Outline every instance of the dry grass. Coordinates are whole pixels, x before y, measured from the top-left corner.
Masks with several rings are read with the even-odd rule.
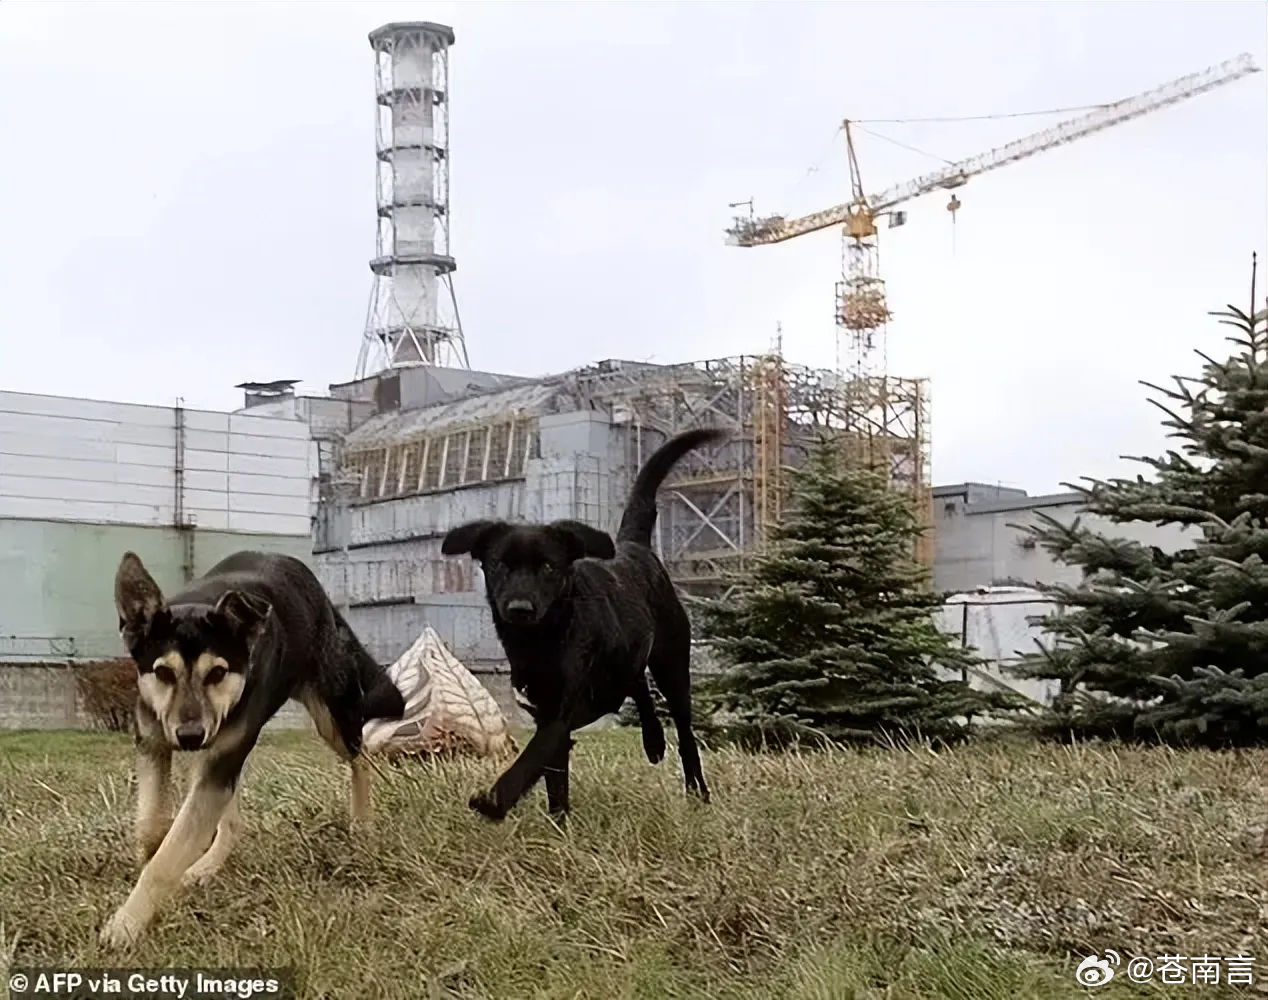
[[[78,698],[83,711],[94,728],[112,732],[128,732],[132,724],[137,696],[137,673],[134,661],[130,657],[83,663],[74,667],[74,676]]]
[[[490,826],[466,809],[466,796],[490,778],[494,763],[467,761],[388,767],[375,785],[380,823],[366,838],[350,838],[346,823],[347,774],[313,735],[283,733],[266,740],[249,764],[244,790],[247,836],[216,883],[177,902],[127,963],[151,967],[297,965],[308,997],[450,998],[773,998],[819,1000],[890,998],[1166,997],[1230,995],[1224,987],[1134,986],[1122,974],[1105,988],[1087,992],[1072,980],[1077,957],[1106,948],[1151,955],[1254,954],[1268,980],[1268,864],[1240,842],[1245,830],[1268,814],[1268,794],[1261,784],[1268,752],[1239,754],[987,745],[934,754],[926,749],[752,757],[726,751],[705,756],[715,804],[702,808],[681,794],[676,756],[654,769],[642,761],[635,732],[584,734],[575,756],[571,829],[562,833],[546,817],[541,789],[502,826]],[[0,962],[101,963],[95,933],[131,885],[129,743],[124,736],[9,734],[0,745]]]

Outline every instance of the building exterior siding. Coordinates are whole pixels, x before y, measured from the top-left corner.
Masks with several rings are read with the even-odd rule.
[[[172,525],[180,512],[187,523],[210,530],[283,535],[309,535],[313,513],[313,468],[310,430],[299,420],[15,393],[0,392],[0,518],[39,519],[95,523]],[[177,467],[184,482],[177,511]]]
[[[85,724],[69,664],[123,655],[113,597],[113,578],[123,552],[136,551],[164,591],[170,592],[233,552],[245,549],[291,554],[311,564],[316,473],[315,450],[308,426],[302,420],[16,393],[0,392],[0,726],[45,728]],[[288,710],[279,725],[296,724],[297,716]]]
[[[989,586],[1016,583],[1078,584],[1081,569],[1056,562],[1041,546],[1031,544],[1019,527],[1040,524],[1046,515],[1068,526],[1077,516],[1091,530],[1157,547],[1168,553],[1193,543],[1193,530],[1147,523],[1115,524],[1083,510],[1081,494],[1071,493],[1029,496],[1023,491],[968,483],[934,489],[933,520],[935,535],[934,588],[944,591],[961,592]]]
[[[183,583],[184,540],[175,528],[117,524],[111,525],[0,518],[0,661],[107,658],[122,655],[113,595],[113,579],[123,552],[136,551],[164,592],[172,592]],[[310,537],[209,531],[199,530],[194,535],[194,574],[198,576],[230,553],[246,548],[292,555],[311,564]]]

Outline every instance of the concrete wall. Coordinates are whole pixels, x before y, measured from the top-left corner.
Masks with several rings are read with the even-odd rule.
[[[113,576],[124,551],[137,551],[161,587],[170,592],[184,580],[183,568],[189,556],[196,576],[230,553],[244,549],[285,552],[311,562],[313,482],[317,470],[308,426],[298,419],[133,405],[106,401],[0,392],[0,725],[58,726],[82,723],[69,669],[41,664],[119,657],[122,653],[113,601]],[[179,513],[191,527],[186,533],[173,527]]]
[[[102,525],[0,518],[0,728],[78,728],[89,724],[77,697],[70,663],[124,656],[113,601],[113,577],[122,553],[131,549],[139,555],[162,589],[169,592],[181,584],[184,543],[176,529],[127,525]],[[288,554],[312,563],[309,537],[194,531],[194,572],[200,575],[225,556],[245,548]],[[308,725],[300,709],[289,705],[276,721],[278,728]],[[45,665],[60,660],[63,666]]]
[[[182,453],[183,485],[181,499],[186,520],[209,530],[310,535],[312,515],[312,448],[308,426],[297,420],[6,392],[0,392],[0,518],[39,519],[101,523],[169,525],[176,519],[178,451]]]
[[[182,582],[183,541],[176,529],[130,525],[79,524],[51,521],[0,519],[0,660],[56,658],[66,656],[96,658],[122,655],[113,600],[113,578],[123,552],[131,550],[139,555],[161,588],[169,592]],[[193,547],[195,576],[201,574],[225,556],[244,548],[286,553],[311,562],[309,536],[284,536],[195,530]]]
[[[1002,586],[952,596],[935,614],[935,621],[939,628],[958,638],[962,646],[971,647],[988,663],[969,672],[970,685],[980,690],[1010,689],[1034,701],[1049,705],[1059,691],[1059,683],[1055,681],[1020,679],[1005,674],[1001,665],[1015,663],[1024,655],[1035,652],[1039,645],[1048,646],[1048,640],[1041,628],[1030,619],[1053,613],[1056,606],[1041,593],[1031,588]]]
[[[1161,527],[1151,524],[1114,524],[1096,516],[1081,514],[1081,495],[1068,493],[1031,497],[1019,490],[1004,490],[975,483],[935,488],[933,506],[935,533],[934,585],[937,589],[956,592],[1018,581],[1026,583],[1078,583],[1081,570],[1055,562],[1043,548],[1030,544],[1017,526],[1041,524],[1041,513],[1068,525],[1080,514],[1087,528],[1172,551],[1191,543],[1195,533],[1175,526]]]

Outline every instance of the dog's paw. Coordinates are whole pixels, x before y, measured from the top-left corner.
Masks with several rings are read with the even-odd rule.
[[[658,728],[651,732],[644,730],[642,740],[646,756],[650,763],[654,765],[659,763],[664,759],[666,752],[666,740],[663,728]]]
[[[204,865],[200,862],[204,859],[200,859],[183,874],[180,881],[183,889],[194,889],[203,887],[209,884],[222,867],[221,863],[211,863]]]
[[[120,950],[134,945],[144,933],[144,924],[127,912],[126,907],[120,907],[102,929],[99,936],[99,943],[103,948],[111,950]]]
[[[491,821],[498,822],[504,819],[507,813],[507,809],[493,797],[487,793],[481,792],[471,797],[468,802],[469,807]]]

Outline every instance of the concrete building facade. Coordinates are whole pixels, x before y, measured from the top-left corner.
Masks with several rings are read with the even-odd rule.
[[[764,485],[760,466],[762,398],[749,379],[763,368],[730,362],[680,366],[609,362],[540,380],[423,365],[331,387],[330,396],[297,396],[292,382],[243,383],[245,408],[229,414],[0,392],[0,665],[0,726],[17,711],[30,724],[53,724],[74,712],[67,677],[17,665],[119,656],[110,582],[122,551],[137,551],[166,590],[205,571],[221,557],[245,547],[305,557],[376,659],[390,664],[430,625],[509,712],[518,717],[475,563],[441,556],[439,542],[452,526],[474,518],[544,521],[572,517],[615,532],[633,470],[669,434],[704,423],[736,432],[729,445],[689,457],[662,491],[655,546],[684,591],[713,594],[724,570],[739,568],[762,546]],[[1057,564],[1016,529],[1045,514],[1067,523],[1081,513],[1078,493],[1029,496],[1022,490],[968,482],[924,490],[931,503],[934,587],[960,594],[943,625],[1003,660],[1038,637],[1025,618],[1042,612],[1039,595],[1000,586],[1077,580],[1077,570]],[[787,406],[775,445],[784,464],[798,464],[806,436],[833,423],[803,400],[795,423]],[[1088,524],[1167,549],[1186,544],[1184,532],[1147,525],[1109,526],[1092,517]]]
[[[315,446],[305,423],[294,419],[0,392],[0,725],[19,719],[28,725],[56,725],[74,699],[68,673],[25,665],[114,658],[122,655],[113,600],[113,576],[124,551],[138,552],[160,586],[169,591],[202,573],[227,554],[243,549],[284,552],[311,562],[311,538],[315,501]]]
[[[1154,546],[1169,552],[1193,543],[1193,530],[1142,523],[1118,525],[1083,511],[1080,494],[1073,492],[1031,496],[1023,490],[977,483],[936,486],[933,491],[933,522],[936,552],[933,570],[935,588],[958,593],[998,585],[1042,583],[1078,583],[1080,576],[1079,568],[1057,563],[1019,528],[1038,525],[1046,515],[1068,526],[1078,516],[1089,529]]]
[[[416,368],[393,373],[393,387],[374,389],[382,409],[343,438],[338,460],[347,492],[322,503],[317,517],[314,560],[318,575],[376,659],[390,663],[429,625],[482,680],[509,713],[518,714],[505,679],[504,655],[494,633],[477,564],[440,555],[440,539],[457,524],[476,518],[540,521],[569,517],[615,532],[633,469],[674,427],[652,425],[636,400],[587,385],[587,370],[534,380],[455,370]],[[1030,498],[1023,490],[969,483],[932,489],[934,586],[964,595],[943,616],[945,626],[1006,661],[1040,635],[1025,619],[1044,611],[1041,594],[1000,591],[1000,584],[1076,581],[1078,571],[1055,563],[1016,528],[1047,514],[1067,523],[1080,513],[1080,497],[1072,492]],[[756,523],[752,469],[739,468],[752,490],[732,504],[736,458],[709,453],[688,461],[662,492],[656,547],[680,586],[698,593],[703,571],[725,545],[752,539]],[[1183,532],[1133,524],[1112,530],[1164,548],[1184,544]],[[655,382],[669,377],[656,366],[642,366],[634,378]],[[710,420],[703,391],[685,408]],[[738,448],[752,441],[751,427],[740,427]]]
[[[788,364],[774,355],[668,365],[612,360],[548,377],[533,379],[433,366],[401,367],[346,386],[332,386],[332,393],[374,400],[374,415],[342,438],[317,517],[314,556],[317,573],[376,658],[390,663],[430,624],[508,709],[513,703],[503,679],[504,658],[484,602],[478,568],[470,560],[442,558],[438,545],[448,529],[468,519],[493,517],[540,521],[573,517],[614,533],[634,470],[668,437],[695,426],[726,429],[727,440],[689,454],[663,488],[654,544],[678,585],[689,594],[715,594],[759,551],[778,516],[781,477],[789,465],[800,465],[812,440],[827,432],[889,464],[900,487],[928,501],[920,384],[897,384],[882,415],[840,383],[839,375]]]

